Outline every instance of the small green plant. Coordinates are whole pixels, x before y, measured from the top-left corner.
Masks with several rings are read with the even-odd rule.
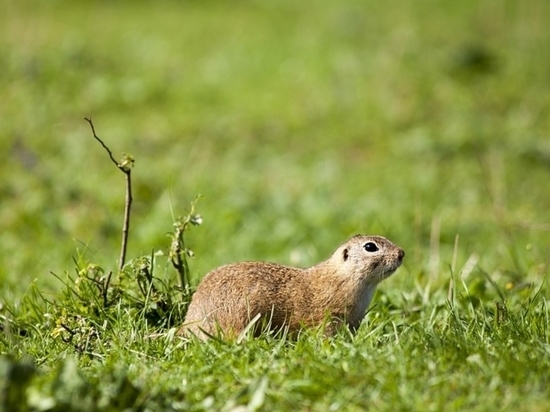
[[[30,408],[34,410],[141,410],[140,404],[151,397],[129,381],[126,370],[117,367],[103,379],[94,381],[84,377],[77,367],[78,360],[104,361],[120,329],[120,325],[135,325],[134,333],[139,333],[143,339],[154,340],[156,332],[167,330],[182,323],[191,294],[188,258],[195,256],[186,241],[185,234],[192,227],[202,224],[202,217],[196,213],[196,196],[187,214],[176,219],[169,249],[166,253],[153,250],[149,256],[142,256],[126,261],[132,199],[131,170],[135,159],[126,154],[120,162],[115,161],[109,148],[97,135],[91,119],[86,118],[94,137],[107,151],[111,160],[126,175],[126,199],[118,271],[109,270],[89,261],[80,252],[74,260],[75,269],[74,274],[67,272],[62,276],[52,273],[62,284],[61,290],[49,299],[33,285],[18,307],[2,307],[2,341],[15,354],[20,352],[20,339],[36,339],[58,349],[58,353],[73,353],[77,361],[70,357],[62,361],[48,378],[28,360],[22,361],[9,357],[0,357],[0,410],[24,411]],[[175,270],[175,275],[167,269],[171,264]],[[165,269],[158,274],[163,260]],[[46,360],[38,358],[38,363]],[[52,354],[41,354],[47,357]]]
[[[185,233],[192,227],[202,224],[202,217],[196,213],[196,196],[187,214],[176,219],[170,247],[167,253],[154,251],[148,256],[141,256],[126,262],[126,257],[130,226],[130,216],[132,200],[131,171],[134,161],[133,156],[125,155],[119,163],[113,157],[111,150],[97,135],[91,118],[86,118],[94,137],[108,153],[111,160],[126,176],[126,196],[120,256],[118,269],[115,273],[89,261],[81,254],[74,260],[75,273],[66,272],[64,276],[51,273],[64,285],[54,299],[48,299],[36,289],[32,297],[33,311],[23,316],[14,315],[12,329],[17,329],[21,333],[32,333],[38,331],[61,344],[73,348],[76,354],[85,354],[92,358],[97,357],[97,347],[108,344],[108,334],[123,317],[127,322],[143,322],[147,328],[157,331],[169,328],[182,323],[192,290],[189,279],[189,258],[194,256],[193,251],[186,244]],[[173,276],[165,269],[158,277],[159,260],[168,260],[175,268],[177,276]],[[180,285],[175,285],[178,277]]]
[[[199,198],[198,195],[191,204],[191,208],[189,212],[186,216],[178,218],[174,224],[175,231],[171,234],[172,241],[169,256],[171,261],[179,276],[181,291],[185,300],[189,300],[191,296],[191,290],[188,259],[194,257],[194,254],[192,250],[186,246],[184,235],[185,231],[189,230],[193,226],[198,226],[202,224],[202,216],[195,213],[195,205]]]

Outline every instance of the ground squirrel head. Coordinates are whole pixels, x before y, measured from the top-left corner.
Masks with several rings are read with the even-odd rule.
[[[379,236],[372,236],[356,235],[339,247],[332,256],[331,260],[335,259],[341,263],[343,269],[342,273],[355,277],[363,283],[375,285],[391,275],[401,265],[405,252],[386,238]]]

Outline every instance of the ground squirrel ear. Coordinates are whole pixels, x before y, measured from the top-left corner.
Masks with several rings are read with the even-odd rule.
[[[343,251],[343,257],[344,261],[348,261],[347,260],[349,256],[349,252],[347,248],[346,247]]]

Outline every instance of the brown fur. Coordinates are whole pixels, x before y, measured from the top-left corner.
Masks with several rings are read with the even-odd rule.
[[[285,326],[292,333],[304,327],[326,326],[326,332],[331,335],[343,322],[353,330],[357,328],[364,316],[378,283],[392,274],[401,264],[404,254],[403,250],[383,237],[356,235],[338,248],[328,260],[307,269],[300,269],[267,262],[247,262],[224,265],[208,273],[199,285],[192,299],[184,324],[177,333],[184,335],[193,334],[203,339],[221,332],[226,337],[234,337],[245,329],[250,322],[258,316],[260,320],[256,326],[266,322],[271,330],[279,330]],[[374,243],[379,250],[371,253],[365,249],[366,243]]]

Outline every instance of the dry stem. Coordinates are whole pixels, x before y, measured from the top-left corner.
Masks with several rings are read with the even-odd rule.
[[[126,180],[126,192],[125,203],[124,218],[122,232],[121,248],[119,262],[119,272],[123,269],[125,263],[128,239],[130,222],[130,212],[132,200],[131,179],[131,165],[132,161],[128,161],[125,159],[121,164],[115,160],[110,149],[105,144],[97,135],[91,118],[83,118],[88,122],[91,128],[93,136],[102,146],[107,152],[111,160],[116,166],[120,170],[125,174]]]

